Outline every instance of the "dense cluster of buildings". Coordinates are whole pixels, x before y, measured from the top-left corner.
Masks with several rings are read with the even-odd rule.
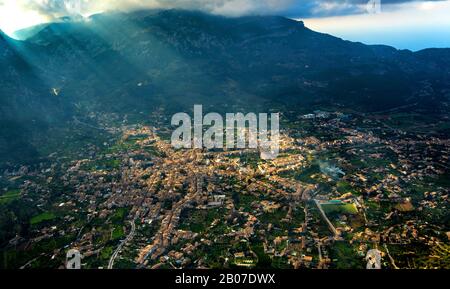
[[[428,222],[408,213],[416,211],[431,214],[430,210],[443,208],[448,201],[448,188],[435,186],[433,191],[426,190],[419,192],[411,185],[427,178],[438,178],[448,171],[449,140],[407,136],[392,130],[389,136],[382,137],[366,127],[372,125],[369,120],[361,130],[348,116],[317,111],[313,114],[300,116],[301,120],[313,122],[317,129],[326,131],[330,134],[325,140],[316,134],[293,138],[288,131],[282,136],[280,157],[270,162],[254,159],[259,153],[253,150],[207,151],[201,150],[174,150],[168,142],[161,139],[153,128],[142,126],[127,127],[122,130],[122,138],[105,153],[93,153],[87,159],[21,168],[3,172],[3,176],[10,179],[28,176],[21,188],[22,196],[33,200],[37,207],[55,209],[62,220],[61,224],[37,227],[27,246],[61,235],[75,236],[65,248],[78,248],[86,258],[99,258],[111,242],[105,229],[112,235],[118,209],[127,209],[120,220],[124,234],[121,239],[127,243],[117,248],[117,255],[140,267],[151,268],[210,267],[204,251],[219,244],[224,244],[215,261],[226,267],[231,265],[253,267],[262,259],[262,254],[273,260],[279,260],[294,268],[314,267],[327,268],[340,261],[331,256],[335,242],[347,242],[362,258],[370,247],[392,244],[409,244],[416,242],[431,245],[443,241],[439,234],[449,235],[445,226],[433,225],[434,235],[428,235]],[[319,170],[307,176],[311,182],[301,181],[294,174],[315,165]],[[332,155],[336,165],[324,167],[318,163],[323,155]],[[205,216],[204,223],[197,231],[193,229],[194,213]],[[55,204],[47,204],[54,199],[55,182],[62,191]],[[127,221],[137,225],[136,232],[131,233]],[[51,253],[52,257],[64,254],[62,248]],[[261,244],[261,250],[256,251],[254,243]],[[380,130],[379,124],[374,120],[374,129]],[[208,217],[217,211],[224,215]],[[151,236],[145,233],[151,227]]]

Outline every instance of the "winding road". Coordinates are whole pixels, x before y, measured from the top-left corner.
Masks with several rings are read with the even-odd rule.
[[[135,220],[131,220],[133,221],[130,221],[131,229],[130,233],[128,235],[125,240],[121,241],[121,242],[112,255],[109,261],[108,268],[109,269],[113,269],[115,260],[124,246],[134,238],[135,232],[136,231]]]

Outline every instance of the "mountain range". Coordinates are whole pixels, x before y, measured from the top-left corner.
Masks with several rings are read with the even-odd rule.
[[[0,162],[12,162],[31,159],[37,155],[35,140],[46,137],[50,128],[70,126],[71,119],[99,112],[132,115],[145,115],[162,107],[174,112],[189,108],[195,103],[209,106],[217,110],[225,110],[234,105],[238,107],[282,107],[301,110],[313,106],[333,105],[366,112],[387,110],[401,106],[416,106],[428,113],[447,113],[450,94],[450,49],[428,49],[416,52],[379,45],[368,45],[347,41],[308,29],[303,22],[275,16],[251,16],[231,18],[184,10],[147,10],[128,13],[113,13],[97,14],[85,19],[67,19],[22,31],[23,41],[14,40],[0,31]]]

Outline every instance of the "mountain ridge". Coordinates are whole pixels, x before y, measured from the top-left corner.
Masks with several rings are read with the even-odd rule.
[[[303,22],[277,16],[250,16],[231,18],[192,11],[176,10],[146,11],[129,13],[110,13],[93,15],[87,21],[66,21],[49,24],[26,41],[11,41],[14,53],[3,59],[10,65],[0,71],[0,92],[5,112],[11,117],[24,116],[16,119],[24,127],[31,127],[30,118],[45,127],[62,126],[76,115],[82,117],[97,113],[116,113],[122,115],[144,115],[164,106],[168,112],[182,111],[200,103],[217,110],[227,110],[231,106],[265,110],[275,106],[302,110],[313,105],[336,105],[362,111],[379,111],[412,104],[435,113],[445,112],[450,94],[450,49],[431,49],[418,52],[397,49],[383,45],[369,45],[349,41],[308,29]]]

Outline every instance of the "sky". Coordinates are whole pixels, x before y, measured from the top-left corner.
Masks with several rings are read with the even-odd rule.
[[[0,0],[0,29],[12,36],[14,31],[41,23],[50,22],[62,16],[79,15],[88,16],[92,14],[114,10],[129,11],[144,8],[173,8],[194,9],[225,16],[257,15],[281,15],[295,19],[303,20],[308,27],[317,31],[327,33],[349,40],[358,41],[369,44],[386,44],[401,49],[419,50],[430,47],[450,47],[450,0]]]

